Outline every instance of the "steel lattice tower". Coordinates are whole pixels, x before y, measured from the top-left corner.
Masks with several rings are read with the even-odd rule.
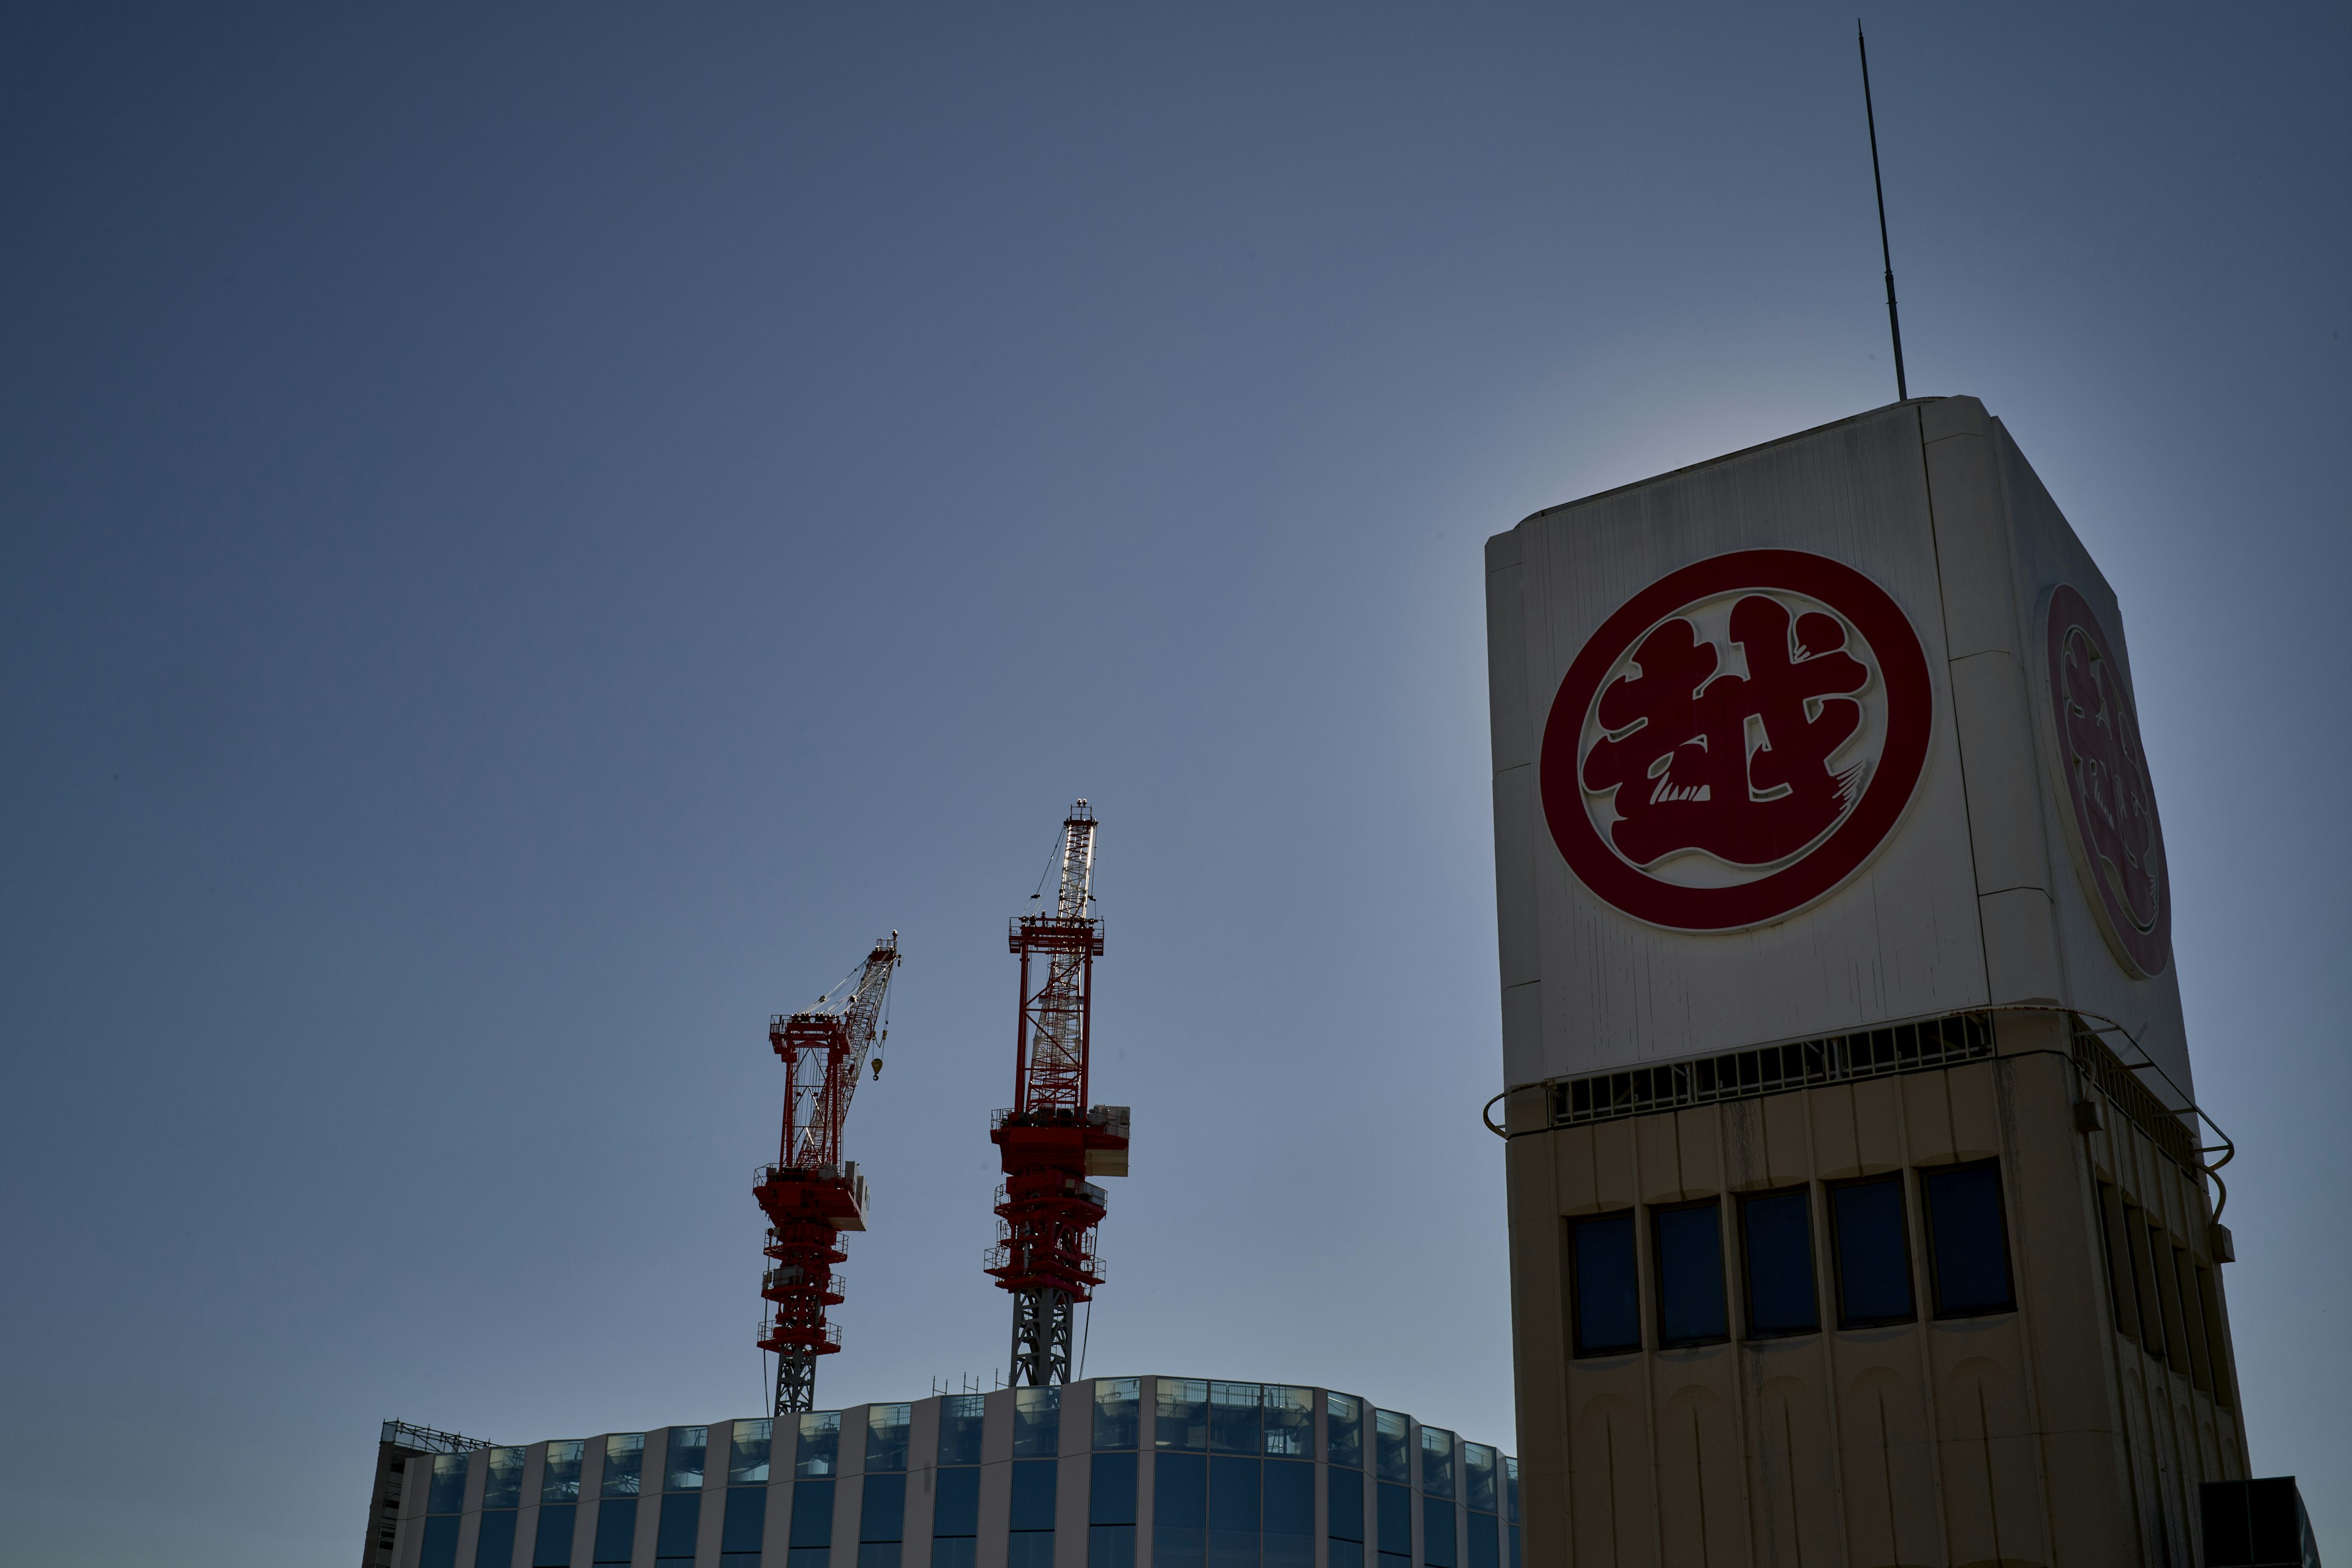
[[[1106,1194],[1087,1177],[1127,1174],[1129,1108],[1088,1105],[1092,963],[1104,950],[1101,921],[1091,915],[1096,818],[1082,799],[1065,820],[1055,912],[1015,917],[1009,927],[1009,949],[1020,958],[1014,1106],[995,1113],[991,1136],[1000,1150],[1005,1180],[998,1190],[999,1238],[986,1269],[1014,1299],[1011,1354],[1013,1384],[1064,1384],[1071,1377],[1075,1310],[1102,1281],[1095,1229],[1105,1215]]]
[[[826,1309],[842,1301],[840,1233],[866,1228],[866,1185],[856,1164],[843,1161],[844,1123],[861,1068],[887,1029],[880,1026],[889,980],[900,958],[895,931],[867,954],[856,983],[841,999],[808,1011],[772,1017],[770,1039],[788,1075],[777,1163],[759,1167],[754,1194],[770,1223],[761,1297],[774,1307],[762,1316],[759,1345],[778,1356],[774,1413],[813,1410],[816,1358],[840,1350],[839,1329],[826,1321]]]

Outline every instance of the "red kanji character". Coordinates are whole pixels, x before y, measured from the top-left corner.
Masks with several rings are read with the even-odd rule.
[[[2145,931],[2154,926],[2161,905],[2152,861],[2157,832],[2144,760],[2138,755],[2137,725],[2122,706],[2123,699],[2106,662],[2079,633],[2065,639],[2062,671],[2064,702],[2062,719],[2077,798],[2090,808],[2076,813],[2094,861],[2105,861],[2133,922]]]
[[[1719,674],[1715,647],[1698,643],[1691,622],[1676,616],[1653,629],[1633,654],[1636,671],[1605,688],[1597,707],[1605,736],[1592,747],[1580,772],[1584,786],[1595,792],[1615,791],[1612,842],[1634,865],[1646,866],[1679,850],[1700,849],[1739,867],[1769,865],[1804,848],[1843,816],[1856,792],[1860,765],[1832,773],[1828,761],[1860,728],[1862,706],[1852,699],[1869,682],[1868,668],[1843,650],[1847,634],[1836,617],[1811,611],[1795,619],[1775,599],[1750,594],[1733,605],[1728,634],[1745,651],[1748,675]]]

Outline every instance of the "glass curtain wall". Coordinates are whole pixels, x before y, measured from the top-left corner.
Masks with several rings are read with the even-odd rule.
[[[1209,1384],[1206,1381],[1162,1378],[1157,1381],[1153,1472],[1154,1523],[1152,1549],[1154,1568],[1204,1568],[1208,1524]]]
[[[721,1516],[720,1568],[761,1568],[771,1467],[773,1422],[769,1418],[736,1421],[730,1428],[727,1489]]]
[[[911,1407],[908,1404],[869,1405],[865,1461],[865,1479],[861,1494],[858,1568],[899,1568],[902,1552]]]
[[[1420,1430],[1420,1451],[1422,1472],[1422,1560],[1428,1568],[1460,1568],[1456,1554],[1455,1502],[1455,1436],[1449,1431],[1423,1426]]]
[[[836,1411],[805,1413],[798,1417],[788,1543],[788,1568],[829,1568],[839,1462],[841,1413]]]
[[[463,1453],[436,1455],[432,1458],[427,1487],[426,1515],[421,1545],[420,1568],[455,1568],[458,1530],[463,1510],[470,1456]]]
[[[533,1543],[532,1568],[570,1568],[585,1440],[551,1441],[547,1446],[543,1463],[540,1509]]]
[[[941,1399],[934,1477],[932,1568],[973,1568],[976,1562],[980,1471],[985,1416],[985,1397],[980,1394],[949,1395]]]
[[[1461,1446],[1461,1491],[1465,1521],[1466,1568],[1500,1568],[1500,1544],[1498,1524],[1500,1496],[1499,1457],[1495,1447],[1465,1441]]]
[[[1327,1549],[1330,1568],[1363,1568],[1364,1518],[1363,1435],[1363,1402],[1356,1397],[1335,1394],[1325,1394],[1325,1455],[1327,1465]]]
[[[1088,1502],[1087,1568],[1134,1568],[1139,1496],[1139,1448],[1140,1430],[1140,1379],[1104,1379],[1095,1384]]]
[[[520,1447],[504,1447],[487,1450],[482,1517],[477,1542],[475,1568],[514,1568],[515,1544],[526,1449]]]
[[[1057,1465],[1061,1387],[1050,1385],[1014,1388],[1013,1402],[1013,1457],[1007,1568],[1052,1568],[1058,1468]]]
[[[593,1544],[593,1563],[598,1565],[626,1564],[632,1561],[644,1457],[644,1434],[608,1434],[604,1445],[604,1456]]]
[[[656,1531],[656,1564],[677,1568],[691,1563],[696,1554],[702,1492],[708,1455],[709,1430],[708,1426],[676,1426],[668,1430],[664,1466],[664,1489]]]

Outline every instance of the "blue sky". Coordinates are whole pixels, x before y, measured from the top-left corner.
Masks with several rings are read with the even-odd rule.
[[[755,1163],[772,1143],[779,1076],[762,1033],[896,927],[905,941],[888,1074],[859,1095],[849,1139],[876,1191],[820,1398],[845,1405],[1003,1367],[1008,1311],[988,1280],[991,1108],[1008,1100],[1013,972],[1002,942],[1076,795],[1102,815],[1098,1095],[1135,1106],[1135,1175],[1115,1188],[1088,1367],[1330,1384],[1486,1440],[1511,1441],[1498,1147],[1475,1120],[1498,1079],[1479,545],[1532,510],[1853,413],[1892,397],[1850,12],[1817,6],[407,7],[18,5],[1,23],[0,777],[9,1091],[0,1098],[0,1535],[28,1563],[306,1564],[357,1545],[375,1422],[394,1415],[510,1442],[757,1413]],[[2175,938],[2200,1086],[2236,1143],[2228,1280],[2258,1471],[2344,1474],[2348,915],[2342,592],[2347,568],[2343,9],[1904,7],[1868,18],[1913,391],[1978,395],[2008,424],[2122,595],[2179,900]],[[2326,1542],[2352,1538],[2352,1502],[2306,1481]]]

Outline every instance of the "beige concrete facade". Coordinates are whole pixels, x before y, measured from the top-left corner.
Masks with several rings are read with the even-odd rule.
[[[2190,1561],[2197,1483],[2248,1474],[2210,1213],[2198,1181],[2158,1145],[2183,1140],[2110,1059],[2105,1076],[2141,1120],[2102,1088],[2056,1014],[1996,1014],[1997,1056],[1965,1065],[1555,1129],[1546,1086],[1528,1086],[1508,1099],[1510,1219],[1525,1536],[1530,1564],[1848,1565],[2174,1563]],[[1570,1353],[1564,1221],[1572,1216],[1793,1188],[1811,1193],[1822,1332],[1760,1341],[1742,1339],[1737,1226],[1723,1226],[1735,1338],[1697,1349],[1656,1349],[1647,1226],[1641,1226],[1643,1352],[1579,1360]],[[1906,1180],[1916,1322],[1838,1330],[1824,1184],[1990,1158],[2000,1162],[2018,1310],[1990,1316],[1935,1321],[1917,1180]]]

